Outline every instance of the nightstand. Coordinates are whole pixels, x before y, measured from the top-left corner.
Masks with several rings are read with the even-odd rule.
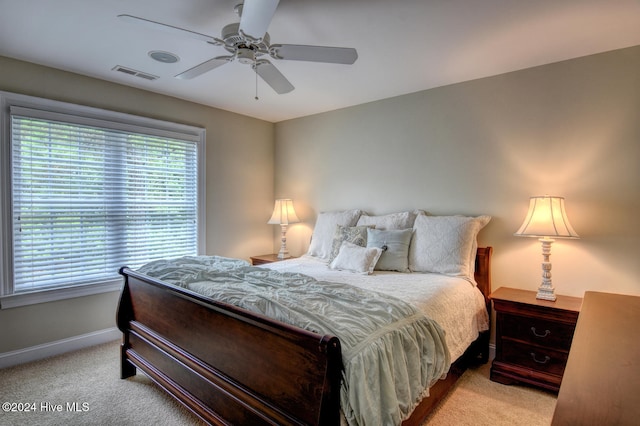
[[[536,299],[536,292],[524,290],[502,287],[490,295],[496,314],[496,355],[492,364],[490,376],[491,380],[505,384],[525,383],[553,391],[558,392],[566,364],[582,301],[579,297],[558,296],[555,302]]]
[[[276,262],[293,258],[294,257],[290,257],[285,259],[281,259],[277,257],[279,255],[275,254],[264,254],[266,255],[262,255],[252,256],[250,258],[253,266],[254,266]]]

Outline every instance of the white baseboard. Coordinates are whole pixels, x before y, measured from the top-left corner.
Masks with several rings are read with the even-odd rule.
[[[60,340],[0,354],[0,369],[49,357],[112,341],[121,338],[122,334],[116,327],[111,328],[89,333]]]

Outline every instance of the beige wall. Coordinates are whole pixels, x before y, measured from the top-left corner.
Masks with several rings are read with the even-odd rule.
[[[272,226],[265,225],[273,207],[273,191],[274,125],[267,122],[157,94],[7,58],[0,57],[0,90],[113,110],[192,125],[206,128],[206,226],[206,253],[245,258],[253,254],[270,252],[272,248]],[[10,309],[0,310],[0,353],[55,341],[115,326],[115,313],[118,293],[108,293],[99,295]]]
[[[552,248],[553,280],[558,294],[581,296],[586,289],[640,295],[640,94],[640,46],[430,90],[276,124],[275,196],[293,198],[296,210],[305,223],[291,226],[287,236],[292,255],[305,252],[317,211],[359,207],[377,215],[417,207],[435,214],[492,214],[493,219],[480,235],[480,244],[494,246],[493,287],[508,286],[535,290],[541,281],[540,244],[537,240],[512,236],[524,219],[530,195],[560,195],[566,197],[568,215],[581,240],[558,240]]]

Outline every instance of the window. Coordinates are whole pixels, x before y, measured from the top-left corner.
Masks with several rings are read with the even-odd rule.
[[[204,129],[34,98],[0,93],[2,108],[2,216],[2,307],[12,306],[118,289],[122,280],[117,271],[124,265],[134,268],[155,259],[203,253],[203,203],[202,178],[204,155]]]

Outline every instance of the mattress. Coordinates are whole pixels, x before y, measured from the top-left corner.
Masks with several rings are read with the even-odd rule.
[[[339,282],[383,293],[410,303],[427,316],[437,322],[445,332],[445,338],[452,362],[460,357],[481,332],[489,329],[489,319],[483,295],[473,283],[464,278],[431,273],[406,273],[378,271],[368,275],[330,269],[325,261],[316,257],[306,255],[299,257],[259,266],[283,272],[295,272],[308,275],[320,281]]]

